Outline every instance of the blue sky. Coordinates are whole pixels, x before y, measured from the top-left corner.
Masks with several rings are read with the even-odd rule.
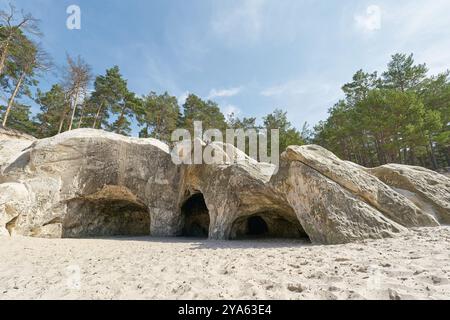
[[[306,120],[312,125],[326,118],[328,109],[342,96],[340,88],[360,68],[370,71],[383,70],[391,54],[398,52],[415,53],[416,61],[427,63],[432,74],[450,68],[450,0],[402,0],[398,1],[330,0],[81,0],[15,0],[14,4],[42,20],[43,45],[57,64],[63,64],[66,52],[72,55],[81,55],[93,68],[95,74],[100,74],[113,65],[119,65],[132,90],[139,94],[168,91],[182,101],[188,92],[217,101],[225,114],[233,110],[239,116],[256,116],[260,118],[277,108],[287,110],[292,123],[299,129]],[[67,30],[66,25],[66,8],[74,3],[81,8],[81,30]],[[52,74],[41,81],[41,87],[48,88],[56,79]],[[0,0],[2,7],[9,1]]]

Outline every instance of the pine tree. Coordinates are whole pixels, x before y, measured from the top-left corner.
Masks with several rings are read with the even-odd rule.
[[[183,127],[193,132],[193,127],[194,121],[202,121],[203,126],[203,130],[214,129],[224,130],[227,126],[224,116],[220,110],[219,106],[215,102],[211,101],[204,101],[199,97],[190,93],[183,106],[184,112],[182,122]]]
[[[38,88],[37,94],[36,101],[40,106],[40,113],[38,113],[36,117],[39,122],[39,127],[38,132],[39,137],[45,137],[52,136],[58,133],[61,120],[67,111],[67,102],[65,97],[65,93],[63,89],[60,85],[56,84],[47,92],[43,93]]]
[[[284,151],[288,146],[293,145],[303,145],[304,141],[299,131],[293,127],[287,118],[287,112],[284,112],[280,109],[275,109],[272,113],[263,118],[264,127],[267,131],[268,141],[270,141],[270,134],[272,129],[279,129],[279,145],[280,151]]]
[[[138,113],[138,121],[140,125],[144,127],[140,133],[140,136],[145,138],[152,137],[166,142],[170,142],[172,132],[177,128],[180,111],[178,104],[177,98],[168,94],[166,91],[162,96],[152,92],[143,99],[142,109]]]
[[[38,23],[38,20],[34,18],[31,14],[25,14],[21,11],[21,17],[18,19],[18,12],[12,4],[9,4],[9,11],[0,10],[0,77],[4,73],[6,65],[13,54],[11,53],[17,45],[17,43],[21,43],[23,36],[39,36],[40,34]]]
[[[13,58],[8,62],[6,74],[9,76],[3,80],[6,86],[10,88],[10,93],[5,111],[4,110],[2,125],[6,128],[9,115],[15,104],[16,99],[24,95],[25,96],[31,97],[30,87],[38,85],[37,79],[39,71],[47,71],[50,67],[49,59],[45,52],[37,45],[32,42],[25,36],[22,34],[15,37],[16,41],[14,45],[9,47],[9,51]]]
[[[109,118],[111,113],[118,109],[119,104],[123,99],[127,91],[127,82],[123,79],[118,66],[114,66],[113,68],[106,70],[105,75],[97,76],[94,83],[94,90],[91,95],[90,102],[92,108],[91,112],[92,122],[92,128],[98,128],[107,127]]]
[[[66,93],[67,100],[70,106],[70,115],[68,127],[69,131],[75,128],[74,123],[77,113],[79,105],[83,106],[82,102],[86,97],[89,84],[92,78],[91,68],[79,55],[75,60],[67,54],[66,60],[67,64],[65,68],[63,77],[64,77],[63,83]],[[78,127],[81,127],[83,111],[81,111]]]

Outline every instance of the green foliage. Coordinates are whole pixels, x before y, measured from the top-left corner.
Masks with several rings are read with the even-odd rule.
[[[425,64],[421,64],[417,65],[414,64],[413,54],[408,55],[404,54],[394,54],[391,60],[388,64],[388,68],[386,72],[383,73],[383,81],[385,86],[396,90],[405,91],[415,89],[425,80],[428,70]]]
[[[124,135],[129,135],[131,131],[131,121],[134,116],[142,109],[142,105],[143,101],[132,92],[128,92],[128,88],[125,92],[121,93],[121,100],[117,104],[112,106],[111,111],[114,115],[117,115],[117,119],[113,123],[108,125],[107,129],[116,133]]]
[[[258,127],[256,124],[256,118],[245,118],[241,119],[237,118],[233,112],[232,114],[228,115],[227,124],[228,127],[232,129],[245,129],[243,130],[252,129],[258,129]]]
[[[434,77],[426,78],[427,69],[425,64],[415,65],[412,55],[396,54],[388,65],[388,70],[383,73],[382,79],[377,79],[376,73],[368,74],[361,70],[356,73],[352,82],[343,86],[343,90],[346,95],[346,99],[341,101],[329,110],[330,117],[315,127],[315,142],[331,150],[341,157],[358,163],[365,166],[376,166],[392,162],[426,166],[436,169],[440,167],[450,165],[448,157],[449,149],[449,128],[450,84],[447,73]]]
[[[177,127],[178,125],[180,114],[180,107],[179,109],[177,98],[168,94],[166,91],[162,96],[152,92],[144,98],[141,110],[139,110],[137,118],[140,125],[145,127],[140,131],[140,136],[145,138],[152,137],[166,142],[170,142],[171,134]]]
[[[279,109],[275,109],[272,113],[263,118],[264,127],[267,131],[270,140],[270,129],[279,129],[279,143],[280,151],[284,151],[288,146],[293,145],[301,145],[306,144],[300,132],[292,126],[287,117],[287,113]]]
[[[8,119],[8,127],[14,129],[18,130],[31,135],[37,136],[37,131],[40,125],[32,120],[31,110],[30,112],[31,107],[26,105],[20,104],[15,104],[10,113]],[[0,106],[0,112],[2,113],[6,110],[6,106]]]
[[[190,94],[186,100],[183,106],[184,114],[181,120],[182,126],[187,129],[192,131],[193,129],[194,121],[202,121],[203,125],[203,130],[214,129],[224,130],[227,126],[224,116],[220,110],[219,106],[214,102],[209,100],[205,101],[196,95]]]
[[[37,119],[40,125],[37,133],[39,137],[45,137],[52,136],[57,134],[59,130],[59,126],[63,116],[67,111],[68,107],[68,103],[65,98],[65,93],[63,89],[60,85],[56,84],[47,92],[43,93],[38,88],[36,101],[40,106],[41,112],[37,114]]]
[[[48,66],[47,60],[41,49],[34,42],[32,37],[38,34],[37,20],[26,14],[21,22],[14,18],[15,10],[12,6],[9,13],[0,12],[0,31],[0,86],[4,105],[0,107],[3,120],[10,126],[42,138],[54,135],[62,131],[78,127],[88,127],[113,131],[128,136],[132,129],[133,122],[139,124],[140,137],[153,137],[169,143],[171,132],[177,128],[187,128],[192,134],[194,121],[202,121],[204,130],[215,128],[223,131],[227,128],[266,130],[270,136],[270,129],[278,129],[280,134],[280,151],[291,145],[301,145],[305,143],[318,143],[334,152],[339,156],[366,166],[376,166],[391,162],[425,166],[434,169],[450,165],[450,72],[445,72],[436,76],[427,77],[428,70],[425,64],[415,64],[413,55],[397,54],[392,56],[385,72],[367,72],[359,69],[349,83],[343,85],[342,90],[346,97],[330,108],[328,119],[317,124],[312,131],[305,122],[300,132],[289,122],[286,112],[278,109],[264,117],[262,126],[257,124],[256,118],[239,118],[232,114],[226,120],[217,103],[190,94],[181,109],[176,98],[167,93],[159,94],[153,92],[142,98],[131,92],[118,67],[114,66],[95,78],[93,90],[89,90],[92,68],[79,57],[76,61],[69,57],[62,85],[56,84],[46,93],[38,89],[35,98],[32,93],[38,84],[39,71],[46,71]],[[23,103],[23,98],[34,98],[41,111],[32,119],[30,107]]]
[[[353,77],[353,81],[344,85],[342,89],[346,96],[346,98],[349,103],[354,104],[366,98],[369,92],[373,89],[380,86],[381,82],[377,75],[377,72],[371,73],[367,73],[362,70],[358,70]]]
[[[108,127],[108,122],[110,115],[121,111],[121,104],[128,91],[127,86],[127,82],[123,78],[117,65],[112,68],[107,70],[105,75],[97,76],[94,83],[94,90],[90,98],[88,110],[88,117],[90,118],[90,122],[93,128],[103,128]]]

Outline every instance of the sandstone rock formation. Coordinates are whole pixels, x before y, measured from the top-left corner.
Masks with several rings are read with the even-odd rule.
[[[0,172],[0,234],[15,234],[44,237],[80,237],[126,235],[178,236],[201,236],[213,239],[235,239],[262,236],[304,238],[314,243],[333,244],[395,236],[411,227],[434,226],[444,222],[442,210],[449,207],[449,179],[431,171],[422,177],[418,172],[414,181],[431,185],[424,188],[431,194],[437,180],[445,190],[433,197],[421,190],[421,199],[426,199],[427,206],[408,197],[403,190],[420,194],[401,182],[392,189],[390,179],[377,178],[378,174],[341,160],[320,146],[290,147],[282,156],[279,170],[275,171],[273,166],[248,159],[233,163],[224,150],[225,144],[213,143],[209,146],[227,161],[209,165],[187,165],[174,163],[168,146],[157,140],[130,138],[93,129],[79,129],[50,138],[36,141],[23,139],[13,153],[0,152],[0,159],[5,159]],[[242,153],[228,145],[235,155]]]
[[[440,174],[437,174],[433,171],[420,167],[395,164],[391,164],[371,169],[367,169],[367,171],[408,198],[420,208],[424,211],[434,216],[440,222],[444,224],[450,224],[450,178]]]
[[[18,154],[19,154],[25,149],[29,147],[36,139],[33,137],[22,133],[18,131],[9,129],[7,130],[0,125],[0,172],[3,167],[7,165],[12,161],[16,159]]]

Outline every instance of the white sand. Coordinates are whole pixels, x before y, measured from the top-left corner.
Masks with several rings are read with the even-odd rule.
[[[338,246],[311,246],[297,241],[241,241],[223,242],[144,238],[96,239],[89,240],[14,238],[0,238],[0,299],[222,299],[386,299],[398,297],[404,299],[450,299],[450,227],[417,230],[402,238]]]

